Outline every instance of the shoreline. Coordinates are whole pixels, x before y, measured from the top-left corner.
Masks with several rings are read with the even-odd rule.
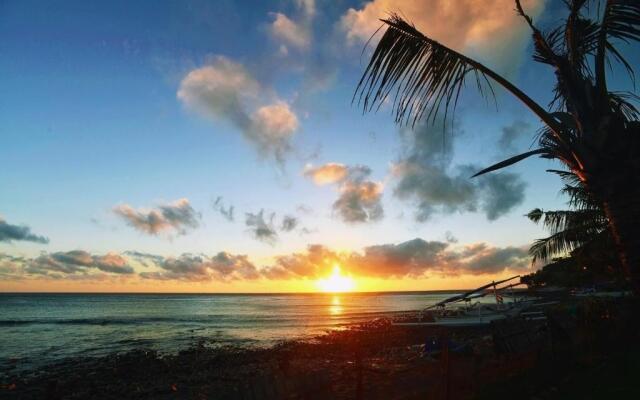
[[[156,398],[276,399],[281,398],[408,398],[475,398],[496,385],[507,385],[523,374],[538,377],[546,370],[574,363],[596,366],[620,354],[640,359],[638,345],[632,340],[638,338],[638,322],[633,317],[637,301],[626,299],[621,300],[581,299],[548,310],[549,322],[538,336],[529,336],[527,343],[519,343],[517,328],[527,332],[536,327],[513,321],[497,326],[449,330],[436,327],[409,328],[393,326],[390,319],[378,319],[321,335],[307,341],[286,341],[267,348],[246,348],[235,346],[210,347],[202,343],[174,354],[162,354],[142,349],[96,358],[72,358],[28,372],[5,376],[0,384],[0,397],[9,399]],[[534,380],[526,378],[517,387],[538,386]],[[449,345],[437,347],[433,340]],[[560,369],[557,386],[561,386]]]

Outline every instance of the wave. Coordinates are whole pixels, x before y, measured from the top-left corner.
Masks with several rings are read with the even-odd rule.
[[[0,327],[32,325],[92,325],[96,326],[113,325],[169,324],[183,324],[212,325],[222,327],[243,327],[250,325],[301,326],[309,326],[311,321],[316,325],[334,325],[339,322],[345,323],[397,314],[397,312],[355,312],[335,315],[312,315],[302,314],[280,315],[275,316],[271,315],[213,315],[186,317],[132,317],[128,318],[114,317],[57,319],[53,318],[29,319],[6,319],[0,320]]]

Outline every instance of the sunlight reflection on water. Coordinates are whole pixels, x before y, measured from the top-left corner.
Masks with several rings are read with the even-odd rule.
[[[338,316],[342,314],[344,310],[341,304],[341,300],[339,296],[333,296],[332,301],[331,299],[331,304],[329,307],[329,314],[332,316]]]

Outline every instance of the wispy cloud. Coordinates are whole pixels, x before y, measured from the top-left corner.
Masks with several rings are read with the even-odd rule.
[[[245,213],[245,224],[255,239],[273,245],[278,240],[278,235],[274,223],[275,213],[270,213],[265,219],[265,214],[264,210],[261,210],[257,213]]]
[[[531,126],[528,122],[520,120],[515,120],[509,125],[503,127],[501,131],[501,135],[499,139],[498,144],[501,150],[506,153],[515,151],[515,147],[514,145],[517,140],[524,136],[530,136]]]
[[[290,232],[296,228],[299,224],[300,221],[297,217],[289,215],[285,215],[282,219],[280,230],[286,232]]]
[[[113,210],[115,214],[121,217],[129,225],[138,230],[147,234],[154,235],[161,233],[167,233],[186,234],[188,230],[198,228],[200,215],[192,207],[188,199],[184,198],[171,203],[160,205],[156,208],[148,209],[134,209],[130,205],[124,204],[116,206]]]
[[[271,13],[274,19],[270,27],[271,34],[277,39],[282,41],[289,46],[293,46],[299,49],[305,49],[309,47],[311,39],[309,31],[303,26],[291,20],[285,14],[277,12],[278,13]]]
[[[234,221],[234,206],[230,205],[225,208],[222,197],[218,196],[212,203],[212,208],[216,211],[220,213],[227,221],[232,222]]]
[[[10,224],[0,217],[0,242],[25,241],[43,244],[49,243],[49,239],[46,237],[34,234],[28,226],[20,225],[16,225]]]

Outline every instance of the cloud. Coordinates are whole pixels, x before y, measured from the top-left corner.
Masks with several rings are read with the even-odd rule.
[[[423,275],[428,271],[434,271],[443,272],[449,264],[445,261],[446,249],[450,246],[446,243],[435,241],[428,242],[421,239],[415,239],[399,244],[386,244],[366,247],[363,254],[355,254],[350,257],[350,263],[353,267],[353,272],[358,275],[380,277],[418,277]]]
[[[126,204],[116,206],[112,211],[125,220],[127,224],[142,232],[152,235],[156,235],[162,232],[182,234],[186,234],[188,230],[199,226],[198,220],[200,216],[192,207],[187,199],[183,198],[169,204],[161,205],[154,209],[139,209],[137,210]]]
[[[148,253],[136,251],[126,251],[122,254],[136,261],[146,268],[152,267],[163,260],[164,257]]]
[[[46,237],[37,235],[32,233],[29,227],[23,226],[14,225],[7,223],[4,219],[0,218],[0,242],[27,241],[36,243],[45,244],[49,243],[49,239]]]
[[[513,0],[458,0],[454,2],[447,0],[375,0],[367,2],[359,9],[350,8],[342,18],[341,24],[346,34],[347,41],[353,44],[366,42],[381,25],[380,18],[386,18],[390,12],[397,12],[409,19],[424,34],[454,49],[485,60],[502,72],[510,73],[515,71],[519,63],[513,58],[524,50],[530,34],[524,20],[515,13]],[[528,14],[534,18],[541,14],[544,8],[545,0],[523,0],[522,4]]]
[[[234,206],[230,205],[226,208],[224,207],[222,197],[218,196],[212,203],[212,208],[216,211],[220,213],[227,221],[232,222],[234,221]]]
[[[480,194],[481,207],[490,221],[495,220],[506,214],[524,201],[524,193],[527,185],[522,181],[518,175],[511,173],[502,172],[484,175],[479,177],[477,187]],[[471,170],[478,171],[479,167],[475,167]]]
[[[506,269],[510,269],[515,271],[522,270],[526,270],[530,265],[530,258],[526,249],[522,247],[514,247],[496,248],[488,246],[486,243],[467,246],[461,255],[461,259],[465,266],[466,271],[473,274],[488,274],[501,272]]]
[[[278,163],[284,163],[286,156],[291,150],[290,140],[298,128],[299,124],[296,114],[292,111],[287,103],[278,100],[276,103],[258,108],[252,117],[251,128],[244,133],[250,141],[256,145],[261,154],[271,155]]]
[[[271,213],[265,220],[264,209],[257,213],[245,213],[245,224],[249,229],[255,239],[272,245],[277,241],[278,237],[274,224],[275,213]]]
[[[150,280],[170,280],[190,282],[224,282],[265,279],[271,280],[316,279],[326,276],[337,263],[347,273],[359,277],[382,278],[428,278],[432,276],[483,275],[506,272],[527,272],[531,265],[526,247],[496,247],[484,242],[459,245],[451,241],[428,241],[416,238],[409,241],[368,246],[359,251],[347,251],[339,252],[320,244],[311,244],[303,251],[275,256],[271,262],[259,267],[246,256],[222,251],[212,256],[186,253],[178,256],[162,256],[136,251],[98,255],[80,250],[42,254],[31,259],[0,253],[0,278],[7,280],[37,279],[106,281],[112,279],[130,279],[136,276]],[[134,268],[139,263],[145,268],[137,274]]]
[[[280,230],[286,232],[290,232],[296,228],[299,224],[300,223],[299,219],[293,216],[289,215],[285,215],[282,220]]]
[[[316,244],[308,246],[306,252],[280,256],[276,257],[273,265],[261,268],[262,275],[268,279],[274,279],[278,280],[287,279],[314,279],[319,277],[331,269],[332,265],[341,258],[338,254],[321,245]]]
[[[445,234],[445,240],[449,243],[458,243],[459,240],[449,231],[446,231]]]
[[[356,182],[347,181],[340,189],[340,197],[333,203],[333,208],[338,214],[344,222],[352,223],[356,223],[380,220],[384,215],[383,209],[381,203],[381,198],[383,189],[382,184],[370,181]]]
[[[328,163],[315,168],[310,165],[306,166],[303,175],[308,178],[312,179],[315,184],[319,185],[323,185],[337,183],[343,181],[347,176],[348,172],[348,168],[346,165],[338,163]]]
[[[269,30],[274,39],[283,43],[280,47],[280,53],[286,56],[288,52],[287,46],[291,46],[299,50],[308,50],[311,44],[311,24],[316,14],[315,0],[295,0],[297,18],[296,16],[295,20],[280,12],[274,12],[269,14],[273,17],[273,22],[269,25]]]
[[[255,266],[251,263],[245,255],[235,255],[225,252],[219,252],[216,256],[210,257],[203,255],[198,255],[184,254],[176,258],[170,257],[164,259],[156,264],[160,271],[139,273],[141,277],[146,279],[167,280],[194,281],[230,281],[243,279],[248,280],[256,279],[260,277]]]
[[[369,180],[371,169],[362,165],[348,166],[337,163],[328,163],[318,167],[307,165],[302,175],[312,180],[316,185],[336,184],[339,192],[339,197],[333,204],[332,208],[343,221],[349,223],[358,223],[376,221],[384,217],[384,212],[381,202],[383,187],[382,183]]]
[[[513,152],[515,149],[514,143],[521,137],[530,132],[531,126],[528,122],[520,120],[516,120],[510,125],[502,127],[502,132],[498,144],[501,150],[505,152]]]
[[[316,12],[316,9],[315,0],[295,0],[296,5],[303,13],[307,18],[311,18],[315,16]]]
[[[470,177],[481,168],[474,165],[452,165],[454,151],[453,142],[461,133],[457,126],[449,127],[450,131],[445,132],[441,118],[433,127],[424,123],[417,125],[414,131],[403,129],[404,151],[400,158],[393,166],[392,173],[397,183],[394,189],[394,195],[400,199],[414,202],[416,209],[416,220],[422,222],[427,221],[437,214],[446,214],[483,211],[489,220],[494,220],[504,215],[523,202],[526,184],[515,174],[507,172],[494,173],[471,179]]]
[[[297,116],[291,109],[288,103],[273,97],[268,90],[252,77],[243,65],[222,56],[216,56],[209,65],[192,70],[183,78],[176,96],[187,108],[213,120],[229,122],[240,131],[246,141],[253,145],[260,156],[273,159],[282,164],[291,149],[290,140],[299,126]]]
[[[19,280],[23,278],[22,273],[22,269],[25,259],[22,257],[18,257],[2,253],[0,253],[0,279],[5,280]]]
[[[93,255],[85,251],[79,250],[43,254],[26,262],[25,272],[32,275],[39,275],[56,278],[67,277],[74,274],[82,274],[86,275],[90,270],[98,270],[112,274],[121,274],[125,275],[134,273],[133,269],[125,258],[118,254],[114,253],[109,253],[105,255]]]
[[[311,39],[309,33],[306,28],[291,20],[285,15],[281,13],[272,13],[274,20],[270,27],[270,31],[274,38],[278,39],[289,45],[293,46],[299,49],[305,49],[309,47]]]
[[[512,247],[498,248],[485,243],[480,243],[464,246],[456,246],[449,242],[430,241],[418,238],[401,243],[376,245],[366,247],[360,252],[347,252],[339,253],[319,244],[310,245],[305,252],[276,257],[273,264],[262,268],[261,273],[266,279],[316,279],[326,275],[338,263],[346,272],[359,277],[388,278],[423,278],[431,276],[450,276],[466,274],[477,275],[500,273],[506,271],[520,272],[528,270],[531,262],[526,248]]]
[[[309,215],[313,214],[313,208],[310,207],[310,206],[303,204],[299,204],[296,208],[296,210],[297,212],[302,214]]]

